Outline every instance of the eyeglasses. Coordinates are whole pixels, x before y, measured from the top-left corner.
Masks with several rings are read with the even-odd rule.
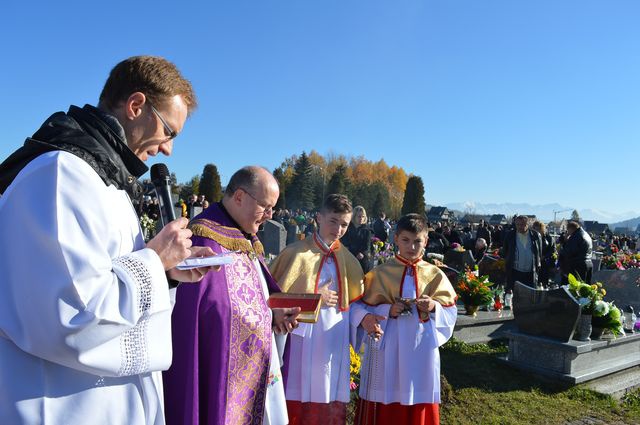
[[[268,207],[260,203],[257,198],[244,188],[240,187],[241,190],[248,194],[251,198],[255,200],[258,206],[262,208],[263,210],[260,214],[265,215],[269,216],[273,214],[273,207]]]
[[[171,127],[163,117],[154,106],[150,103],[149,104],[150,106],[155,115],[156,115],[163,125],[165,130],[165,134],[168,133],[167,138],[168,136],[168,140],[172,140],[176,137],[178,133],[171,128]]]

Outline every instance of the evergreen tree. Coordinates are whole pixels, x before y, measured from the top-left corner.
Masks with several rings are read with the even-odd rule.
[[[175,172],[171,172],[170,174],[170,178],[171,192],[174,193],[179,193],[180,188],[177,179]]]
[[[278,199],[275,206],[276,209],[282,209],[286,208],[286,202],[285,193],[287,189],[286,179],[282,168],[276,168],[273,172],[273,176],[278,182],[280,191]]]
[[[303,152],[296,162],[294,168],[294,174],[292,182],[288,188],[287,197],[287,203],[290,208],[297,209],[314,210],[314,193],[312,184],[310,163],[305,152]]]
[[[379,213],[382,212],[388,213],[390,210],[390,199],[389,192],[386,186],[380,182],[377,182],[372,185],[374,197],[369,216],[374,217],[378,217]]]
[[[573,210],[571,216],[571,220],[579,223],[581,220],[580,216],[577,210]]]
[[[191,194],[198,194],[200,180],[200,176],[196,175],[187,183],[183,184],[179,186],[179,199],[187,200]]]
[[[350,184],[347,176],[346,175],[347,168],[343,163],[337,166],[335,171],[331,177],[327,185],[326,194],[347,194],[348,188]]]
[[[326,187],[326,182],[325,169],[319,166],[311,165],[311,185],[313,189],[313,205],[318,206],[322,204],[324,200]]]
[[[211,203],[220,201],[222,197],[222,191],[219,173],[216,166],[212,164],[207,164],[204,168],[200,181],[198,194],[205,195],[206,200]]]
[[[351,189],[347,195],[351,202],[353,206],[363,206],[369,214],[371,202],[372,203],[370,187],[367,183],[361,182],[352,185],[350,189]]]
[[[407,181],[401,212],[402,216],[411,213],[416,213],[421,215],[425,215],[425,209],[424,186],[421,177],[417,176],[411,176]]]

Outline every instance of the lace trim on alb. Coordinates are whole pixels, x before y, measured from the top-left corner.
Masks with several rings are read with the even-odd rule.
[[[114,260],[114,266],[116,266],[127,274],[136,284],[138,291],[138,310],[141,314],[147,311],[151,308],[152,296],[152,278],[146,266],[141,260],[134,256],[123,256]]]
[[[147,327],[149,320],[148,316],[144,316],[136,326],[123,334],[120,341],[121,349],[121,366],[118,372],[118,376],[129,376],[143,373],[148,371],[149,367],[149,357],[147,351]]]
[[[136,283],[138,303],[138,311],[142,316],[140,320],[134,327],[123,334],[120,339],[121,353],[121,366],[118,372],[118,376],[128,376],[142,373],[147,371],[149,366],[149,361],[147,349],[147,330],[149,318],[147,312],[151,308],[152,300],[152,278],[146,266],[141,260],[134,256],[123,256],[114,260],[114,266],[123,271],[130,279]]]

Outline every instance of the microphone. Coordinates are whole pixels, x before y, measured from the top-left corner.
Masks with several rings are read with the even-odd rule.
[[[176,217],[171,196],[171,182],[169,170],[164,163],[158,163],[151,166],[151,180],[155,188],[159,203],[161,227],[176,219]]]

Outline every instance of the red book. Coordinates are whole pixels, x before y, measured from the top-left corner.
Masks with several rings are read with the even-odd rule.
[[[268,302],[269,307],[274,308],[284,308],[299,307],[301,308],[301,312],[297,319],[299,322],[312,323],[316,323],[318,319],[318,315],[320,310],[322,297],[321,294],[304,294],[282,293],[275,293],[270,295]]]

